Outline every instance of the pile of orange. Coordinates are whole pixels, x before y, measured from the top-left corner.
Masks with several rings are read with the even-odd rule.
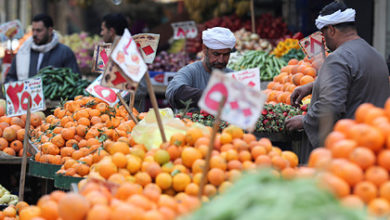
[[[35,156],[35,160],[43,163],[60,164],[66,164],[67,161],[78,161],[77,165],[72,163],[73,169],[69,171],[68,175],[77,176],[83,176],[87,174],[90,166],[108,154],[103,148],[106,144],[115,141],[123,141],[127,143],[132,143],[132,139],[130,134],[135,124],[129,117],[128,113],[123,106],[110,107],[104,102],[96,98],[79,96],[75,100],[67,101],[63,107],[58,107],[54,110],[53,115],[46,116],[46,122],[33,131],[33,135],[32,139],[40,150]],[[133,110],[134,115],[138,114],[134,108]]]
[[[288,65],[282,68],[280,74],[274,77],[273,81],[269,83],[266,90],[263,91],[267,94],[267,103],[281,103],[290,104],[290,97],[295,88],[312,82],[315,80],[319,64],[306,57],[305,56],[304,60],[299,61],[296,59],[291,59],[288,63]]]
[[[54,220],[58,219],[69,220],[124,220],[163,219],[170,220],[174,219],[178,216],[191,212],[201,204],[196,197],[189,196],[183,193],[179,194],[174,197],[167,195],[162,195],[160,188],[153,184],[149,184],[143,189],[138,184],[126,183],[119,186],[94,180],[79,183],[80,189],[79,193],[55,191],[48,195],[41,196],[36,205],[30,206],[24,202],[20,202],[14,207],[10,206],[0,213],[0,217],[7,217],[7,219],[15,219],[18,213],[18,220],[29,220],[33,219],[40,220]]]
[[[321,182],[328,187],[339,197],[344,204],[361,207],[365,204],[368,208],[369,213],[378,216],[390,216],[390,179],[389,175],[390,167],[390,99],[388,99],[384,109],[376,107],[374,105],[366,103],[359,106],[355,113],[355,120],[349,119],[344,119],[340,120],[335,124],[334,129],[326,138],[324,148],[317,148],[311,154],[307,166],[325,171],[321,175]]]
[[[170,139],[169,143],[165,143],[158,149],[147,150],[142,144],[135,144],[130,147],[126,142],[122,141],[107,143],[103,151],[109,154],[96,163],[94,163],[87,168],[87,164],[81,164],[73,159],[68,159],[58,172],[66,175],[70,170],[85,169],[85,173],[89,173],[88,177],[103,180],[119,184],[130,183],[135,183],[145,188],[148,184],[156,184],[164,194],[173,195],[183,192],[194,197],[198,194],[204,164],[210,138],[210,134],[204,134],[200,128],[192,127],[184,134],[180,133],[174,134]],[[234,126],[229,126],[217,135],[207,175],[207,183],[204,189],[204,195],[205,199],[225,190],[240,176],[243,170],[249,170],[261,166],[274,166],[286,179],[295,176],[297,170],[298,158],[292,151],[282,151],[276,147],[267,139],[263,138],[257,141],[253,134],[244,134],[243,130]]]
[[[26,115],[19,116],[15,117],[9,117],[5,116],[5,111],[4,107],[0,106],[0,150],[12,156],[22,156],[23,152],[23,142],[25,133],[25,129]],[[41,125],[42,119],[38,114],[32,113],[30,121],[31,127],[29,128],[33,129]]]

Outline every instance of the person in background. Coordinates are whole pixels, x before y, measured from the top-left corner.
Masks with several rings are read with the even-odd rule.
[[[286,121],[285,126],[289,131],[304,129],[304,135],[303,142],[298,155],[303,163],[307,162],[310,152],[317,147],[324,146],[324,141],[326,137],[331,131],[336,121],[346,118],[354,118],[354,114],[359,105],[366,103],[371,103],[378,107],[383,107],[390,94],[389,79],[388,81],[389,72],[384,57],[380,55],[376,49],[371,46],[358,35],[355,24],[355,10],[347,7],[343,2],[332,2],[324,7],[316,20],[316,26],[323,34],[327,47],[332,51],[325,60],[318,73],[316,80],[312,83],[296,88],[291,96],[291,103],[294,105],[299,105],[303,97],[312,94],[311,102],[306,116],[296,116]]]
[[[101,25],[101,30],[100,34],[102,38],[105,43],[113,43],[116,36],[122,36],[124,32],[125,29],[128,28],[128,24],[126,19],[125,18],[122,14],[114,13],[110,14],[108,14],[103,17]]]
[[[197,108],[197,104],[201,96],[203,91],[206,87],[210,78],[213,69],[219,69],[225,72],[232,72],[232,70],[226,68],[229,60],[230,54],[236,43],[236,39],[233,33],[229,29],[220,27],[213,27],[215,28],[208,29],[202,32],[202,38],[203,42],[202,49],[204,56],[203,61],[198,61],[188,65],[179,70],[167,87],[166,93],[166,97],[173,108],[178,109],[186,107],[183,103],[191,99],[190,107]]]
[[[113,43],[116,37],[122,36],[126,28],[128,28],[128,23],[126,19],[122,14],[116,13],[112,13],[104,16],[102,20],[101,26],[101,30],[100,34],[105,44],[106,43]],[[136,91],[135,96],[134,107],[140,112],[144,112],[146,103],[145,104],[147,93],[147,89],[146,82],[143,77],[140,82]],[[129,101],[130,95],[124,97],[124,101]]]
[[[22,80],[32,77],[37,74],[39,70],[47,66],[60,67],[66,67],[71,68],[74,73],[79,73],[79,69],[76,58],[72,50],[68,47],[60,43],[58,34],[54,31],[52,18],[45,14],[38,14],[32,18],[32,36],[23,43],[12,62],[11,67],[6,77],[5,82],[8,82]]]

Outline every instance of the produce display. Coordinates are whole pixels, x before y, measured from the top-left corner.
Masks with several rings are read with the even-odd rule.
[[[260,71],[260,77],[261,81],[269,81],[273,79],[280,71],[282,67],[286,65],[286,64],[283,60],[278,58],[263,51],[248,51],[243,54],[243,56],[235,62],[229,62],[227,67],[232,69],[236,71],[248,69],[258,67]]]
[[[5,101],[1,99],[0,102],[4,104],[0,104],[0,150],[5,153],[12,156],[23,156],[23,143],[25,131],[25,127],[26,115],[19,116],[15,117],[7,117],[5,114]],[[41,125],[42,121],[41,113],[31,113],[31,125],[34,129]]]
[[[205,18],[218,17],[227,14],[235,13],[235,15],[242,16],[249,12],[250,6],[249,1],[243,0],[236,0],[220,1],[212,0],[208,1],[196,0],[184,0],[184,4],[190,16],[190,18],[198,23],[204,21]]]
[[[313,151],[309,157],[308,166],[311,168],[315,168],[321,171],[320,178],[322,183],[334,192],[335,195],[340,198],[342,203],[362,207],[366,205],[369,213],[377,217],[390,217],[390,181],[389,177],[390,165],[390,143],[389,139],[390,119],[390,99],[388,99],[383,109],[367,103],[360,105],[355,112],[355,119],[344,119],[337,121],[332,131],[327,137],[323,148],[318,148]]]
[[[299,48],[300,49],[296,49],[295,48],[291,49],[285,54],[281,57],[287,64],[288,62],[288,61],[292,59],[303,60],[305,56],[304,52]]]
[[[48,66],[49,67],[42,68],[39,72],[37,76],[42,77],[43,85],[43,89],[44,95],[46,99],[55,100],[68,100],[72,99],[76,96],[81,95],[89,95],[84,89],[91,83],[87,80],[81,78],[80,74],[71,72],[73,71],[69,68],[56,68]]]
[[[14,195],[11,194],[6,188],[1,185],[0,186],[0,205],[16,205],[16,204],[18,201],[18,196]]]
[[[320,188],[313,178],[300,178],[289,180],[277,177],[274,173],[267,171],[262,171],[253,174],[251,173],[244,176],[239,180],[224,194],[208,203],[204,205],[198,210],[184,220],[203,220],[207,215],[207,219],[212,220],[237,219],[241,220],[252,219],[294,219],[298,220],[325,219],[362,220],[368,218],[363,210],[349,209],[342,206],[336,198],[326,190]]]
[[[300,49],[299,43],[300,42],[296,39],[289,38],[283,41],[280,41],[272,52],[276,57],[280,57],[286,54],[292,49]]]
[[[262,113],[257,122],[254,132],[258,132],[275,133],[286,132],[284,124],[285,120],[294,116],[298,115],[307,114],[303,109],[307,110],[307,106],[303,105],[301,109],[288,105],[281,103],[277,104],[265,104]],[[177,117],[189,119],[189,120],[203,124],[207,126],[212,126],[215,120],[214,116],[202,111],[200,112],[188,112],[183,116],[184,112],[177,114]],[[222,121],[220,125],[221,130],[225,128],[229,125],[226,121]]]
[[[239,31],[234,32],[234,34],[237,40],[236,46],[235,46],[238,51],[242,51],[244,52],[248,50],[259,50],[269,52],[271,51],[273,47],[269,41],[264,39],[261,39],[258,34],[249,32],[244,29],[240,29]]]
[[[186,45],[186,49],[188,53],[197,53],[201,51],[202,45],[201,35],[202,31],[209,28],[218,27],[222,27],[229,28],[233,32],[237,31],[242,28],[248,31],[251,31],[251,22],[249,17],[241,18],[236,15],[231,15],[229,16],[217,17],[210,20],[202,24],[198,25],[198,31],[199,33],[197,37],[193,39],[187,39]],[[288,37],[296,39],[300,39],[303,37],[300,32],[291,37],[291,33],[287,28],[286,22],[285,24],[280,16],[276,18],[269,14],[264,14],[256,18],[256,34],[258,34],[260,38],[268,40],[275,46],[278,41],[283,38]]]
[[[74,53],[76,57],[79,67],[82,69],[90,70],[92,67],[93,51],[95,47],[95,45],[101,41],[101,37],[98,35],[90,36],[89,37],[87,32],[83,32],[79,33],[75,33],[71,35],[67,35],[63,36],[60,38],[60,42],[70,47]]]
[[[123,106],[111,108],[104,102],[96,98],[78,96],[73,100],[67,101],[63,107],[58,107],[54,110],[53,115],[46,116],[46,121],[40,126],[33,130],[31,139],[40,151],[35,156],[35,160],[42,163],[61,164],[67,165],[67,161],[71,159],[80,163],[81,167],[76,169],[71,170],[66,174],[78,177],[87,175],[89,172],[89,167],[93,161],[97,162],[108,153],[100,148],[105,146],[103,142],[107,145],[113,141],[122,140],[129,141],[131,129],[135,125],[133,121],[129,119],[129,115]],[[134,115],[139,114],[134,110]]]
[[[296,59],[291,59],[288,63],[288,65],[280,69],[280,74],[274,77],[272,82],[267,85],[267,89],[263,91],[267,94],[267,102],[272,103],[283,103],[290,104],[290,98],[292,93],[296,87],[301,86],[314,81],[316,76],[317,70],[317,63],[310,60],[305,57],[305,59],[300,61]],[[308,98],[312,96],[310,94]]]
[[[169,53],[165,51],[162,51],[156,56],[154,61],[152,64],[148,64],[148,69],[152,71],[163,72],[176,72],[183,67],[190,63],[190,59],[188,55],[184,52],[173,53]]]

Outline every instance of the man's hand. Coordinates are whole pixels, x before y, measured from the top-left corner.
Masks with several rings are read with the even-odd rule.
[[[309,83],[309,84],[304,85],[296,88],[291,95],[291,104],[296,107],[299,107],[300,104],[302,104],[301,101],[304,97],[311,94],[313,86],[313,83]]]
[[[285,127],[286,125],[287,130],[291,131],[303,129],[303,117],[305,116],[301,115],[298,115],[300,116],[295,116],[291,118],[286,120],[285,123]]]

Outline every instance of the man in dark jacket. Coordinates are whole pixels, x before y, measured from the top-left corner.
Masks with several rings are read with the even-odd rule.
[[[32,23],[32,28],[33,36],[26,40],[26,42],[22,45],[13,61],[10,69],[6,77],[6,82],[22,80],[32,77],[37,74],[39,70],[47,66],[60,67],[70,67],[74,73],[79,73],[79,70],[75,56],[70,48],[60,43],[58,35],[53,29],[53,22],[50,16],[43,14],[39,14],[34,17]]]

